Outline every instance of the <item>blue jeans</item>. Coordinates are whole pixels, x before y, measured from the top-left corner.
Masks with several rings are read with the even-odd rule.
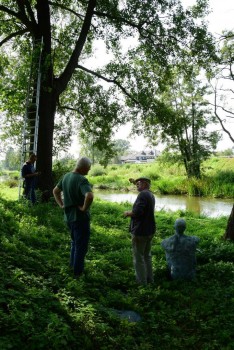
[[[70,266],[73,268],[75,277],[76,276],[78,276],[82,274],[84,270],[84,261],[88,250],[88,246],[90,235],[90,220],[87,220],[83,221],[77,221],[69,223],[68,224],[71,234],[71,241],[70,262]]]
[[[35,184],[34,181],[25,181],[24,187],[25,186],[24,190],[24,194],[25,198],[31,201],[33,205],[34,204],[36,203]]]

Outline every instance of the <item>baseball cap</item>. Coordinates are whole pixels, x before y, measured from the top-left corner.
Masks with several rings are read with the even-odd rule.
[[[135,182],[135,183],[139,181],[144,181],[150,184],[151,182],[151,180],[149,178],[145,177],[140,177],[136,179]]]

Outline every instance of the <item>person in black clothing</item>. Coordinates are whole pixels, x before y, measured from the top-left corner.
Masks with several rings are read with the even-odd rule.
[[[131,211],[124,211],[124,217],[131,217],[130,226],[130,230],[132,237],[133,260],[135,271],[136,276],[136,280],[139,284],[143,284],[152,283],[153,281],[152,261],[151,252],[152,240],[156,230],[156,225],[154,213],[155,207],[155,198],[150,189],[150,179],[143,177],[141,177],[135,180],[130,178],[129,181],[135,184],[139,193]]]
[[[36,172],[35,169],[34,164],[37,159],[37,157],[34,153],[32,154],[31,154],[29,158],[24,164],[21,171],[21,174],[24,179],[24,185],[23,183],[24,191],[24,196],[29,200],[31,200],[32,204],[35,204],[36,200],[35,188],[36,184],[36,179],[39,174],[40,176],[40,172]]]

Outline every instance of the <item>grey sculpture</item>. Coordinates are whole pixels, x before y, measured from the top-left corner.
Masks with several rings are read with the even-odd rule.
[[[196,272],[196,248],[199,241],[199,238],[195,236],[188,236],[184,234],[186,227],[186,223],[184,219],[176,219],[174,226],[175,230],[175,234],[168,238],[163,240],[161,244],[165,251],[168,268],[172,279],[186,279],[190,280],[195,278]]]

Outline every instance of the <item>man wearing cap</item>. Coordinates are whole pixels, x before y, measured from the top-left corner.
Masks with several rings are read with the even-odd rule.
[[[132,237],[133,262],[135,270],[136,277],[136,281],[141,284],[153,283],[152,259],[151,254],[152,239],[154,234],[156,230],[156,226],[154,213],[155,205],[155,198],[150,189],[150,179],[145,177],[141,177],[135,180],[129,179],[130,182],[135,184],[139,193],[131,211],[124,212],[124,217],[131,217],[130,226],[130,230]]]

